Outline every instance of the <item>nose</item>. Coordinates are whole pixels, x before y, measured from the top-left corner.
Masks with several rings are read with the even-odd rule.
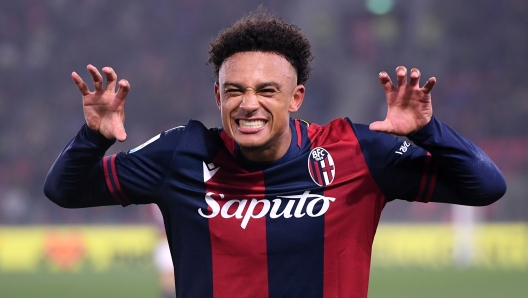
[[[239,107],[246,112],[249,113],[256,111],[259,107],[259,102],[256,94],[254,90],[248,88],[242,97],[242,99]]]

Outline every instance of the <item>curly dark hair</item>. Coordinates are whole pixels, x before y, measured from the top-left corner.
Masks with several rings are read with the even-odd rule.
[[[267,10],[261,6],[257,9],[230,26],[221,30],[216,39],[211,42],[209,48],[209,58],[206,64],[212,64],[214,68],[214,73],[218,78],[219,70],[224,60],[236,53],[251,51],[272,52],[283,56],[294,68],[297,72],[297,84],[304,84],[309,78],[311,71],[310,63],[314,58],[311,52],[310,42],[302,32],[298,26],[286,23],[280,18],[276,18],[268,13]]]

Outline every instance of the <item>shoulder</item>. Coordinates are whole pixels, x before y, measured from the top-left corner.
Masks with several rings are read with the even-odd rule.
[[[146,152],[144,151],[149,151],[156,150],[154,151],[162,150],[169,144],[174,144],[175,140],[177,144],[182,136],[186,126],[178,126],[165,131],[158,134],[154,136],[145,142],[138,146],[132,149],[127,152],[129,154],[135,153],[141,151]]]
[[[370,130],[368,125],[353,122],[348,118],[339,118],[331,121],[325,126],[321,126],[319,134],[328,141],[335,142],[339,142],[360,147],[358,147],[367,160],[375,160],[384,159],[393,153],[398,153],[397,151],[406,146],[403,150],[410,146],[409,142],[394,135],[384,133]]]
[[[370,130],[369,126],[364,124],[360,124],[349,122],[355,134],[362,153],[370,167],[381,164],[383,169],[388,164],[395,164],[413,156],[413,154],[424,155],[425,151],[421,148],[411,143],[408,139],[389,134],[382,132],[374,131]]]
[[[310,139],[314,140],[318,138],[335,138],[339,139],[344,134],[349,133],[349,134],[354,132],[351,129],[351,124],[347,118],[338,118],[329,122],[325,125],[318,124],[312,122],[310,123],[303,120],[299,120],[295,119],[296,124],[300,123],[301,126],[304,127]]]
[[[369,130],[368,125],[356,123],[352,122],[349,118],[337,118],[332,120],[325,125],[321,125],[313,123],[310,123],[307,129],[309,135],[312,140],[323,139],[335,142],[348,140],[349,141],[357,142],[361,144],[365,143],[368,147],[370,143],[386,142],[388,140],[393,141],[399,138],[394,136]]]
[[[164,131],[154,136],[142,144],[126,152],[130,154],[140,151],[156,151],[175,150],[182,142],[195,144],[207,142],[213,139],[217,139],[222,129],[218,128],[207,128],[200,122],[195,120],[191,120],[185,125],[177,126]]]
[[[369,126],[365,124],[354,123],[350,119],[346,118],[347,121],[351,127],[362,148],[366,149],[384,147],[388,146],[392,148],[398,144],[405,142],[400,138],[394,135],[389,134],[381,132],[370,130]]]

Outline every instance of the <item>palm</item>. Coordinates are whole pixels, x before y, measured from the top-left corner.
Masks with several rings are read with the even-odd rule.
[[[430,92],[436,82],[436,78],[431,78],[421,89],[419,86],[420,73],[417,69],[411,70],[411,78],[409,83],[407,83],[407,70],[403,67],[398,67],[397,71],[398,87],[394,86],[389,77],[385,72],[380,73],[380,79],[385,91],[388,107],[387,118],[383,121],[378,121],[371,124],[369,129],[399,135],[407,135],[419,129],[427,124],[430,120],[432,116],[432,108]]]
[[[90,65],[87,68],[91,75],[94,83],[95,91],[90,91],[87,86],[82,80],[78,74],[72,72],[72,78],[83,95],[83,103],[84,113],[87,125],[91,129],[100,133],[109,139],[116,139],[123,142],[126,138],[126,133],[124,129],[124,108],[126,96],[130,87],[126,79],[119,82],[120,89],[116,92],[115,91],[117,77],[114,71],[110,67],[103,68],[103,72],[106,74],[107,82],[106,88],[103,88],[103,80],[97,69]]]

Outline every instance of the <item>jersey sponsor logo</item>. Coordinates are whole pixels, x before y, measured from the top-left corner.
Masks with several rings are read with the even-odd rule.
[[[254,198],[238,200],[237,199],[227,200],[221,207],[218,200],[226,200],[225,195],[212,192],[208,192],[205,196],[205,201],[208,206],[207,210],[198,209],[199,215],[205,218],[213,218],[219,215],[223,218],[229,219],[234,217],[238,219],[242,219],[241,226],[245,230],[251,218],[261,218],[269,214],[269,217],[273,219],[281,217],[288,218],[300,218],[306,215],[310,217],[319,217],[326,213],[330,207],[330,203],[335,201],[335,198],[310,193],[310,191],[306,191],[302,194],[298,195],[278,196],[272,201],[266,199],[258,200]],[[263,208],[257,212],[256,208],[260,204]],[[283,202],[286,202],[285,207],[280,211]],[[315,206],[320,202],[320,208]],[[207,213],[210,208],[210,214]]]
[[[403,155],[403,153],[407,152],[408,148],[410,147],[410,143],[409,143],[406,141],[405,140],[397,151],[395,151],[396,154]]]
[[[221,167],[216,167],[213,163],[205,164],[207,163],[203,162],[203,174],[204,182],[206,182],[212,178],[220,168]]]
[[[316,184],[320,186],[324,186],[328,185],[332,183],[335,177],[335,167],[334,162],[330,154],[326,149],[319,147],[312,149],[309,155],[308,160],[308,168],[310,175],[312,179]]]

